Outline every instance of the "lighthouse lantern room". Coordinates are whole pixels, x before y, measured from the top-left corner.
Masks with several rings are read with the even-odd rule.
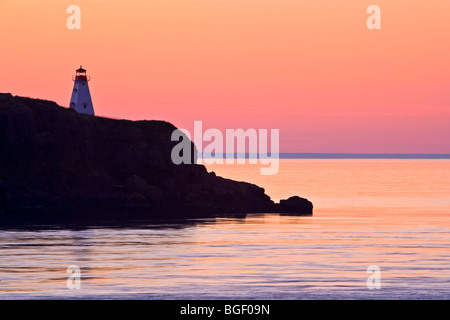
[[[73,109],[79,113],[91,115],[94,115],[94,110],[90,94],[89,86],[88,85],[88,81],[90,81],[90,77],[86,75],[86,70],[81,67],[76,70],[76,75],[71,79],[74,81],[74,85],[70,103],[70,108]]]

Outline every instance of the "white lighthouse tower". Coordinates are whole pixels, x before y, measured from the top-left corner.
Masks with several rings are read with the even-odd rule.
[[[81,67],[76,70],[76,75],[73,77],[74,85],[70,103],[70,108],[73,109],[79,113],[91,115],[94,115],[94,110],[92,102],[88,85],[88,81],[90,81],[90,77],[86,76],[86,70]]]

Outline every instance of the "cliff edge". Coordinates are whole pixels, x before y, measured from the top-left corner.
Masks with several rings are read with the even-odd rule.
[[[59,106],[55,102],[14,96],[10,94],[0,94],[0,223],[11,220],[70,220],[77,219],[85,221],[119,218],[125,220],[133,218],[142,219],[169,217],[215,216],[222,214],[236,214],[272,212],[288,214],[312,215],[312,204],[306,199],[294,197],[276,204],[265,194],[264,189],[250,183],[234,181],[216,176],[213,172],[208,172],[203,165],[174,165],[171,160],[171,151],[176,142],[171,141],[171,134],[176,128],[172,124],[162,121],[138,121],[120,120],[84,115]],[[192,144],[193,154],[196,154],[196,147]]]

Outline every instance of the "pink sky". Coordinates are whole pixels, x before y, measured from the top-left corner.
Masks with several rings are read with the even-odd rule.
[[[426,153],[450,153],[450,2],[441,0],[417,1],[307,0],[303,1],[285,0],[70,0],[0,0],[0,34],[2,41],[0,53],[0,91],[56,101],[59,105],[68,106],[72,87],[71,76],[81,63],[94,79],[89,83],[97,115],[130,119],[161,119],[191,130],[194,120],[203,120],[203,128],[255,128],[280,129],[280,148],[282,152]],[[382,9],[382,30],[368,30],[366,26],[366,8],[374,3]],[[67,7],[73,4],[80,5],[82,15],[81,30],[70,30],[66,27]]]

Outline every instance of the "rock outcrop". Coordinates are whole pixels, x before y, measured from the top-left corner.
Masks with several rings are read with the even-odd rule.
[[[312,203],[306,199],[302,198],[298,196],[293,196],[285,200],[280,200],[280,202],[278,206],[278,212],[282,215],[303,215],[304,213],[311,212],[312,214],[313,207]]]
[[[172,124],[162,121],[140,121],[118,120],[79,114],[72,110],[61,107],[54,102],[14,96],[0,93],[0,222],[12,219],[78,219],[87,221],[114,218],[126,219],[143,218],[210,216],[221,214],[269,212],[312,214],[312,205],[308,200],[299,198],[276,204],[265,194],[264,189],[252,184],[218,177],[212,172],[208,172],[203,165],[174,165],[171,160],[171,151],[176,142],[171,141],[171,134],[176,129]],[[196,149],[192,143],[193,160],[195,164]]]

